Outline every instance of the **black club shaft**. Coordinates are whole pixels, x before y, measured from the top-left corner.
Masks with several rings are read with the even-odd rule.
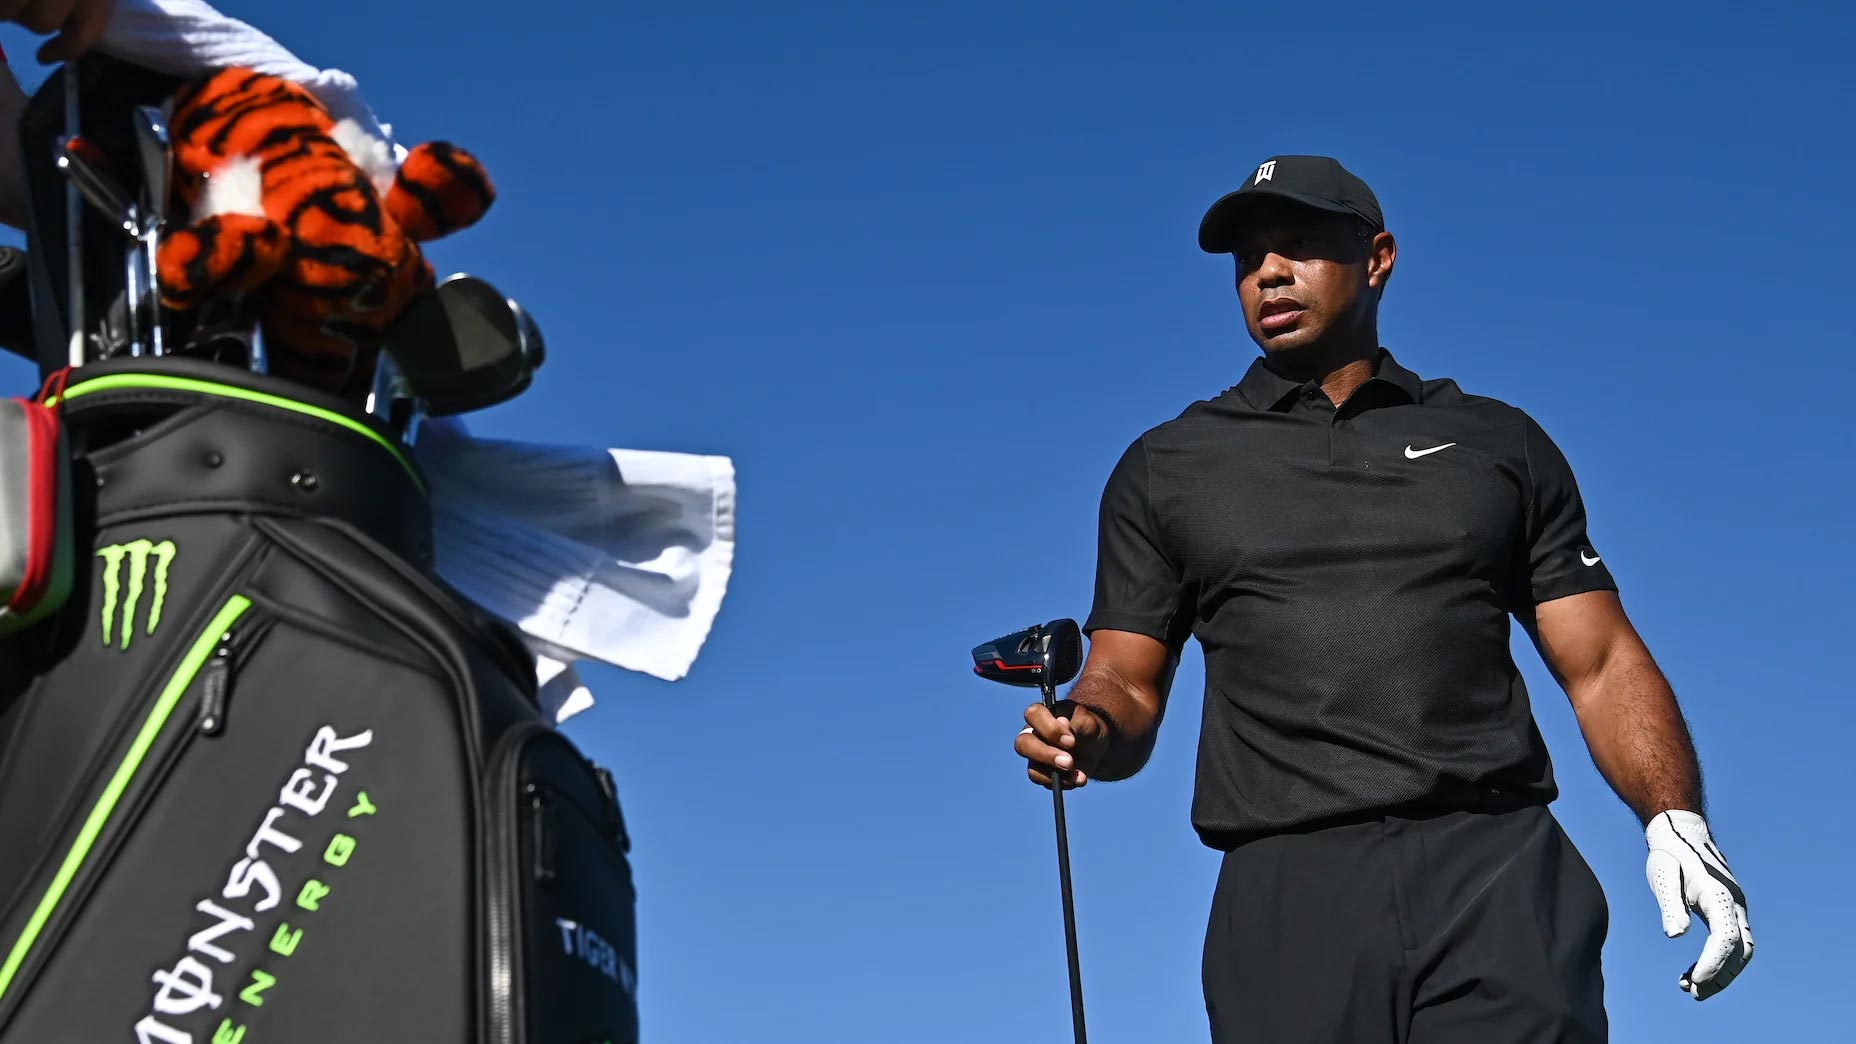
[[[1086,1044],[1086,1033],[1069,859],[1066,822],[1060,773],[1054,770],[1051,777],[1057,844],[1058,860],[1074,1033],[1076,1044]],[[1042,686],[1043,701],[1047,707],[1053,707],[1055,702],[1054,686]]]

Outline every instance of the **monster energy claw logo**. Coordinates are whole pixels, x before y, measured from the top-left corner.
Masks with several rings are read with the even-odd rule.
[[[169,568],[176,555],[174,542],[166,540],[157,542],[141,539],[132,542],[100,548],[96,554],[105,561],[102,613],[102,641],[107,646],[114,642],[114,632],[119,604],[121,608],[120,647],[125,650],[129,649],[135,629],[137,612],[146,589],[150,586],[148,577],[150,560],[154,560],[152,594],[145,625],[145,633],[152,635],[158,626],[167,591]],[[127,564],[127,583],[124,591],[123,576],[125,560]]]

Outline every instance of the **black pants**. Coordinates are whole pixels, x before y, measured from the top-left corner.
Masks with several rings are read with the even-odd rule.
[[[1254,840],[1226,853],[1215,892],[1204,952],[1204,989],[1214,1044],[1565,1044],[1606,1041],[1601,958],[1609,911],[1596,878],[1546,807],[1532,806],[1499,813],[1451,812],[1417,817],[1390,816]]]

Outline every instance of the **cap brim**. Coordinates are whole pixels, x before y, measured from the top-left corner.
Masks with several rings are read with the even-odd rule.
[[[1359,218],[1363,215],[1332,201],[1304,193],[1265,186],[1234,191],[1223,196],[1212,205],[1202,220],[1198,235],[1199,245],[1204,252],[1216,254],[1230,253],[1244,216],[1262,199],[1286,200],[1324,212]]]

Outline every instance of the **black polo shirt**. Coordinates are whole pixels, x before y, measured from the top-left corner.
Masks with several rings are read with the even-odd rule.
[[[1205,844],[1222,849],[1247,836],[1422,800],[1468,786],[1496,785],[1549,801],[1556,796],[1550,761],[1509,648],[1510,616],[1541,602],[1616,585],[1587,539],[1583,506],[1569,464],[1540,427],[1518,408],[1461,391],[1452,380],[1421,380],[1382,351],[1375,375],[1337,409],[1318,387],[1286,380],[1257,359],[1239,385],[1146,433],[1121,457],[1103,493],[1094,606],[1084,629],[1130,630],[1180,647],[1189,633],[1203,646],[1206,684],[1192,819]]]

